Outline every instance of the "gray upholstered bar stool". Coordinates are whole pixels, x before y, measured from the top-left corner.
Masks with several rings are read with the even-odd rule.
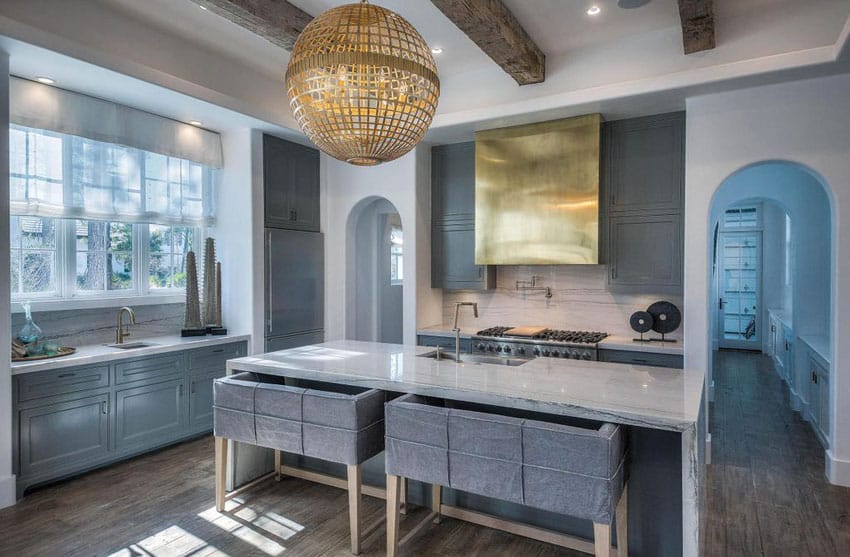
[[[443,400],[407,395],[386,404],[387,553],[395,556],[399,543],[399,486],[401,477],[432,484],[433,514],[451,516],[606,557],[611,553],[611,526],[616,518],[618,555],[627,556],[627,501],[625,479],[626,456],[623,428],[607,423],[593,429],[464,409],[446,408]],[[592,521],[594,533],[593,542],[440,503],[442,486]]]
[[[362,487],[361,464],[382,451],[384,435],[383,408],[386,395],[383,391],[325,383],[301,381],[251,373],[241,373],[216,380],[214,386],[214,425],[216,461],[216,510],[224,511],[226,500],[234,496],[225,494],[227,458],[227,441],[232,440],[275,449],[275,473],[279,479],[282,468],[281,451],[347,465],[347,484],[343,485],[348,491],[352,554],[359,554],[361,537],[366,534],[361,531],[360,503]],[[310,473],[317,478],[320,474]]]

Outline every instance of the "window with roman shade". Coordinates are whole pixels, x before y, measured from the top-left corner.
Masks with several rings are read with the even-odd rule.
[[[216,133],[111,102],[12,77],[10,91],[10,182],[12,299],[65,299],[166,294],[185,285],[185,252],[196,247],[204,228],[215,224],[215,190],[217,170],[221,167],[221,141]]]

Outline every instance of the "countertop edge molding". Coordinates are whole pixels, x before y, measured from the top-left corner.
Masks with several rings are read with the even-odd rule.
[[[230,335],[199,337],[181,337],[177,335],[169,335],[149,338],[134,338],[126,342],[150,342],[151,346],[126,350],[111,348],[103,344],[88,345],[77,347],[77,353],[68,356],[32,362],[12,362],[12,376],[64,368],[82,366],[142,357],[166,353],[244,341],[250,341],[252,335]]]

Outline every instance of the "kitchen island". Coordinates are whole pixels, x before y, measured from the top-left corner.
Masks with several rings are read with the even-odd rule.
[[[678,370],[596,362],[543,358],[535,359],[516,367],[493,364],[462,363],[425,357],[434,348],[352,341],[336,341],[227,361],[229,373],[244,371],[301,379],[307,379],[436,397],[449,400],[622,424],[629,426],[630,476],[629,531],[631,555],[699,555],[701,485],[704,467],[703,448],[703,414],[704,372],[700,370]],[[457,504],[589,538],[588,524],[509,503],[497,502],[462,493],[449,493]]]

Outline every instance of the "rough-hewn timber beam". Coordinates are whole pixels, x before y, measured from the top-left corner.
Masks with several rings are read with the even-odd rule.
[[[521,85],[544,82],[545,77],[545,56],[513,15],[504,5],[501,0],[430,0],[444,14],[505,71]]]
[[[298,36],[308,23],[313,19],[310,15],[284,0],[191,0],[196,4],[204,7],[211,11],[285,49],[291,50]]]
[[[678,4],[683,37],[684,54],[689,54],[715,48],[715,25],[713,0],[678,0]]]

